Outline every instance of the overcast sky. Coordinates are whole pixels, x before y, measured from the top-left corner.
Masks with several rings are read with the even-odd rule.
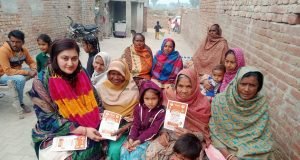
[[[176,3],[179,1],[177,0],[160,0],[156,3],[159,3],[163,4],[161,3],[165,4],[172,3],[172,2]],[[181,3],[189,3],[189,0],[180,0]],[[151,2],[151,0],[150,0],[150,4]]]

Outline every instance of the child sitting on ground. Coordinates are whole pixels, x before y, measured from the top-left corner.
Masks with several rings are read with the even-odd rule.
[[[201,141],[193,134],[189,133],[187,133],[178,138],[173,147],[174,154],[170,157],[170,160],[197,160],[200,155],[200,153],[202,149]]]
[[[39,76],[41,73],[41,71],[45,71],[44,70],[47,66],[49,63],[49,59],[50,55],[48,54],[51,43],[52,42],[50,37],[46,34],[40,34],[37,39],[38,46],[41,52],[36,56],[37,70]]]
[[[211,100],[212,97],[215,97],[216,94],[219,93],[219,89],[225,73],[226,71],[225,66],[221,64],[216,66],[212,69],[212,75],[203,75],[207,77],[204,78],[207,79],[209,83],[212,87],[210,89],[206,89],[203,85],[199,86],[201,87],[201,93],[206,96]]]
[[[160,88],[153,82],[149,80],[146,80],[142,82],[140,89],[140,103],[135,107],[133,115],[133,123],[129,134],[128,139],[123,145],[121,149],[121,160],[128,160],[137,159],[142,160],[146,159],[146,150],[149,144],[148,141],[153,139],[159,131],[163,123],[165,115],[164,107],[162,105],[162,93]]]

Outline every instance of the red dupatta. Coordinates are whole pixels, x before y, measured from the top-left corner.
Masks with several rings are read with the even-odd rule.
[[[88,77],[85,72],[82,70],[77,74],[76,79],[75,86],[73,86],[66,80],[59,76],[51,76],[49,79],[49,91],[50,95],[54,102],[58,105],[59,113],[65,118],[77,123],[82,126],[89,127],[97,128],[100,123],[99,108],[94,94],[92,85]]]
[[[164,91],[164,105],[166,104],[168,100],[172,100],[177,101],[184,103],[187,103],[188,105],[187,115],[185,123],[185,128],[190,130],[194,132],[202,132],[206,141],[206,142],[210,142],[210,137],[208,125],[210,116],[211,114],[211,109],[210,104],[208,100],[205,96],[201,94],[199,84],[200,86],[200,81],[198,76],[196,72],[192,69],[182,69],[178,74],[175,83],[177,84],[179,75],[183,75],[187,76],[190,80],[192,84],[192,91],[193,89],[191,96],[188,98],[182,98],[177,95],[175,89],[170,87]]]

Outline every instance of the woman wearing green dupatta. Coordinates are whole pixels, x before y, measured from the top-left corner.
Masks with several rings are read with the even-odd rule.
[[[79,47],[75,41],[70,39],[64,39],[53,42],[50,52],[50,57],[51,63],[44,73],[40,74],[38,78],[34,79],[32,88],[29,92],[37,118],[37,122],[32,131],[32,138],[37,157],[40,160],[95,160],[104,159],[105,155],[104,156],[103,146],[101,142],[102,138],[98,130],[99,125],[101,120],[100,113],[102,109],[102,103],[97,94],[86,72],[81,66],[79,59]],[[87,137],[87,148],[83,150],[63,151],[52,151],[51,149],[53,138],[60,136],[66,136],[69,135],[81,135]]]
[[[238,159],[265,160],[273,159],[272,148],[272,141],[270,129],[270,123],[268,111],[269,103],[268,105],[267,98],[261,90],[263,86],[263,76],[261,72],[254,68],[250,67],[242,67],[238,72],[233,81],[229,85],[225,91],[217,95],[213,101],[211,109],[212,112],[212,116],[209,123],[211,134],[212,144],[218,149],[219,149],[226,159],[234,160]]]

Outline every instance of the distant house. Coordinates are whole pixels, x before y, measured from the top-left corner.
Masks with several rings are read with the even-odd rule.
[[[148,0],[104,0],[104,11],[106,19],[106,23],[104,23],[105,27],[104,31],[106,35],[112,35],[112,34],[116,36],[130,36],[131,32],[131,31],[140,32],[146,31],[146,20],[147,12]]]

